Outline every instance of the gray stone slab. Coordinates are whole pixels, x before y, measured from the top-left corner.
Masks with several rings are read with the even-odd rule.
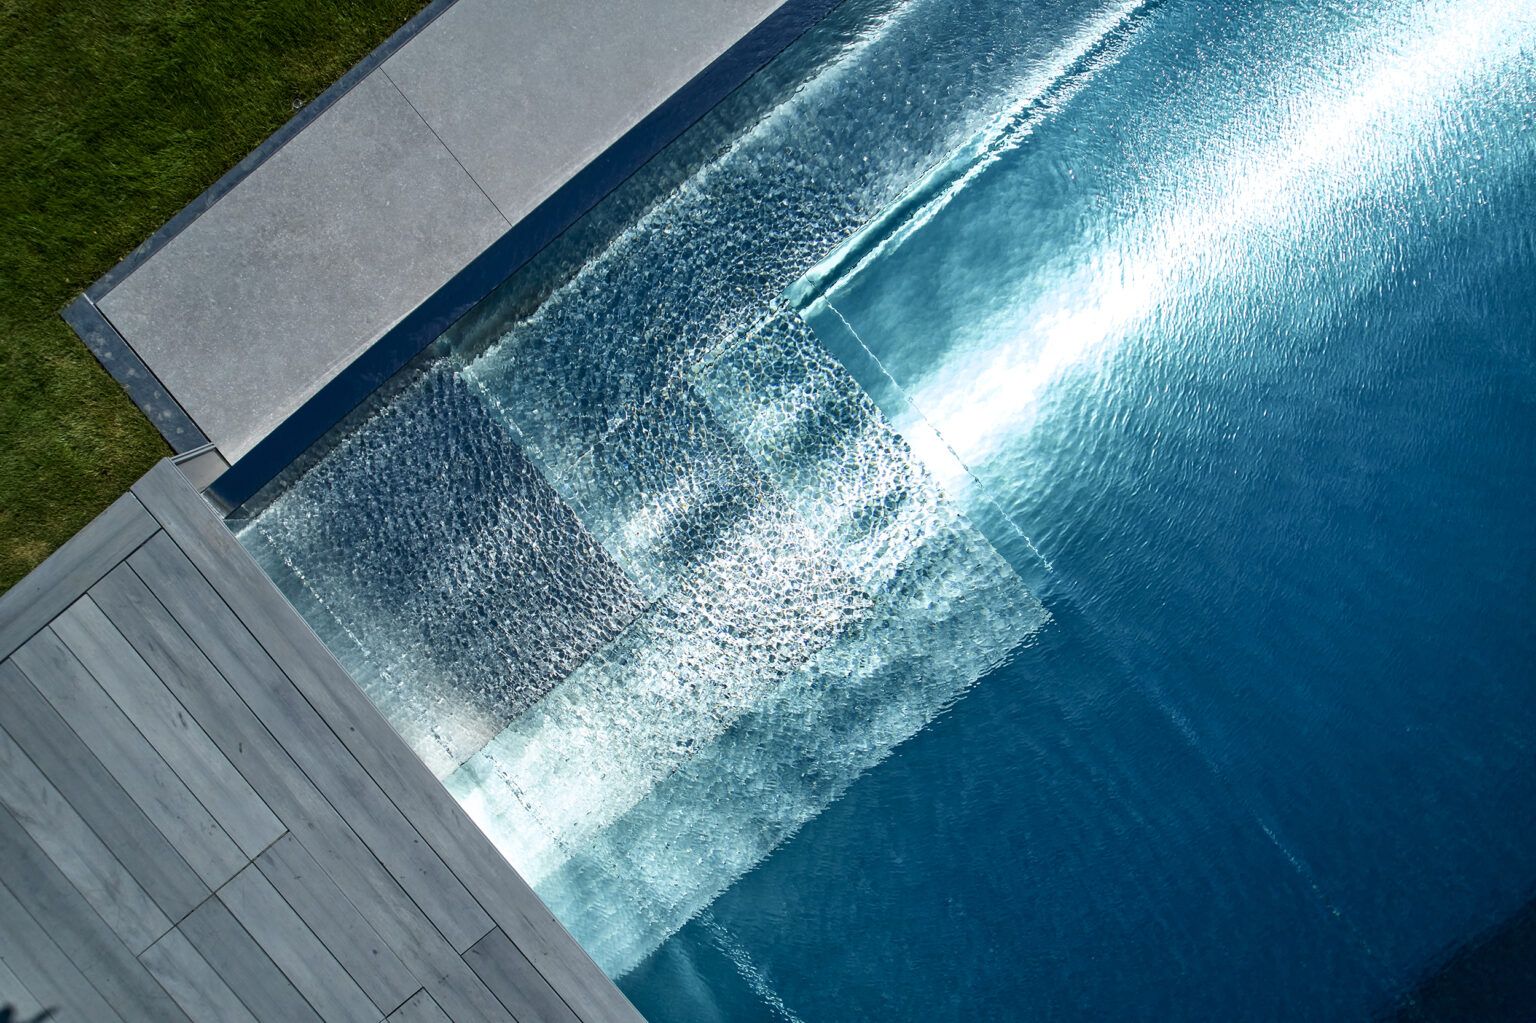
[[[120,498],[38,567],[0,596],[0,659],[6,658],[159,528],[131,493]]]
[[[510,221],[517,222],[779,6],[781,0],[584,0],[461,0],[383,64],[384,69]]]
[[[218,892],[218,897],[322,1018],[331,1023],[374,1023],[380,1012],[331,953],[254,864],[236,876]]]
[[[407,314],[509,226],[390,81],[375,71],[99,301],[100,309],[229,461],[238,458],[388,327]]]

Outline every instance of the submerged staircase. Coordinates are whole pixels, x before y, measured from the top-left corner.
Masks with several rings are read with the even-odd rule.
[[[774,305],[752,326],[711,345],[659,332],[594,359],[583,323],[512,330],[477,358],[443,357],[339,442],[346,457],[321,458],[240,535],[398,729],[610,975],[624,973],[1019,646],[1047,617],[1039,602],[796,313]]]
[[[685,364],[643,400],[627,407],[573,457],[542,465],[547,478],[652,604],[446,780],[450,788],[608,971],[625,972],[845,789],[852,781],[948,706],[1042,624],[1046,614],[1012,569],[953,506],[847,373],[794,314],[782,310]],[[519,433],[516,390],[503,389],[487,403]],[[471,366],[465,377],[488,391],[504,379]]]

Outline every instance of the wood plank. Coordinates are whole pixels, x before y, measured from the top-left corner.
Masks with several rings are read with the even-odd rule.
[[[157,537],[128,562],[142,578],[157,577],[151,589],[282,745],[460,953],[490,930],[493,922],[439,856],[372,779],[333,730],[319,716],[206,579],[169,538]],[[417,759],[392,729],[387,736],[393,756]],[[294,611],[284,603],[288,631],[308,630]],[[263,575],[258,582],[272,599],[283,599]],[[260,569],[236,543],[236,551],[259,576]],[[366,701],[349,677],[341,676],[345,685]],[[218,519],[212,523],[235,543]]]
[[[10,813],[0,808],[0,862],[3,866],[5,884],[31,916],[45,925],[50,937],[125,1019],[188,1023],[185,1017],[114,932]]]
[[[464,955],[465,960],[517,1019],[526,1023],[580,1023],[579,1018],[533,967],[507,935],[498,928],[486,936]]]
[[[253,864],[220,889],[218,897],[320,1016],[329,1023],[375,1023],[380,1012],[353,979],[257,867]]]
[[[168,683],[341,891],[421,982],[436,991],[443,1006],[458,1023],[506,1020],[506,1011],[361,840],[255,716],[157,596],[161,593],[185,614],[195,614],[199,599],[223,604],[168,537],[153,540],[168,547],[165,557],[147,555],[135,567],[112,573],[95,599],[140,653]]]
[[[201,905],[179,925],[179,930],[224,983],[259,1020],[282,1020],[286,1023],[320,1023],[320,1017],[218,898],[212,898]]]
[[[248,859],[255,857],[286,829],[196,721],[87,595],[70,607],[50,626],[173,770]]]
[[[387,1018],[387,1023],[453,1023],[427,990],[419,991]]]
[[[171,536],[218,589],[272,657],[343,740],[371,776],[469,890],[486,900],[485,908],[546,979],[587,1023],[643,1022],[643,1018],[554,917],[414,754],[401,755],[403,742],[306,624],[295,625],[298,616],[231,534],[173,466],[162,462],[135,485],[134,492]]]
[[[12,662],[0,662],[0,727],[5,730],[171,920],[178,920],[209,895],[210,891],[82,741]]]
[[[173,929],[141,955],[141,960],[193,1023],[258,1023],[256,1018],[193,946],[179,929]]]
[[[169,919],[93,832],[6,731],[0,729],[0,802],[129,948],[136,952],[149,946],[172,925]]]
[[[4,962],[0,959],[0,1009],[10,1009],[18,1020],[27,1020],[43,1010],[43,1006]]]
[[[13,654],[13,661],[67,722],[208,886],[216,888],[250,861],[168,765],[49,626],[37,634]]]
[[[123,1018],[116,1012],[16,899],[4,884],[0,884],[0,958],[45,1007],[57,1010],[62,1021],[74,1019],[94,1023],[124,1023]]]
[[[295,836],[286,834],[256,860],[264,875],[323,943],[381,1013],[388,1015],[421,986],[419,981],[361,915]]]
[[[371,761],[369,768],[421,830],[464,883],[483,900],[484,907],[540,973],[585,1023],[644,1023],[643,1017],[547,908],[535,892],[452,797],[441,798],[442,787],[417,757],[408,763],[402,759]]]
[[[135,497],[126,493],[34,570],[0,596],[0,659],[5,659],[160,528]]]

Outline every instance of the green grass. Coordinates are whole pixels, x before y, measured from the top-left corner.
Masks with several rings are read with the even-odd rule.
[[[115,499],[168,450],[158,434],[58,316],[58,310],[248,152],[421,8],[423,0],[92,0],[0,0],[0,226],[0,590],[6,589]]]

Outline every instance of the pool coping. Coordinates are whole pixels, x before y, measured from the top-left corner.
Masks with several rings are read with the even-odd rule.
[[[270,430],[210,486],[208,496],[226,510],[246,502],[426,348],[438,336],[833,9],[842,0],[787,0],[457,271],[446,282],[372,342],[274,428]],[[209,438],[100,309],[97,303],[384,62],[458,1],[435,0],[422,10],[64,308],[60,314],[179,454],[208,445]]]
[[[209,444],[209,438],[97,306],[103,298],[234,188],[253,173],[398,50],[459,1],[433,0],[266,138],[260,144],[59,311],[65,321],[159,431],[175,453],[182,454]]]

